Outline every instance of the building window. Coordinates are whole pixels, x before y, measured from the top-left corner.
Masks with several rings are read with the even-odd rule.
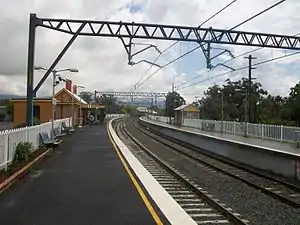
[[[40,106],[38,105],[34,105],[33,108],[33,117],[38,118],[36,119],[40,120]]]

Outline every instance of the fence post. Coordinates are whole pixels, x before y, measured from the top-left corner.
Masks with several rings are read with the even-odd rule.
[[[8,164],[7,161],[8,156],[7,158],[8,151],[7,144],[7,135],[5,134],[4,133],[0,140],[0,149],[3,149],[4,153],[4,169],[6,172],[8,168],[7,167]]]
[[[6,135],[6,139],[5,137],[6,141],[6,146],[5,144],[6,152],[5,162],[6,160],[5,164],[5,168],[6,170],[8,169],[9,159],[10,156],[9,155],[10,151],[9,153],[10,143],[10,137],[9,133],[7,134]]]
[[[280,141],[282,144],[283,140],[283,125],[281,125],[280,130]]]
[[[233,121],[233,133],[235,136],[236,132],[236,121]]]
[[[261,124],[261,138],[264,139],[264,124]]]
[[[29,142],[30,142],[30,138],[29,131],[30,127],[27,127],[26,130],[26,141]]]

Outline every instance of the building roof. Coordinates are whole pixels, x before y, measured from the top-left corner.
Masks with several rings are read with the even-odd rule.
[[[146,112],[154,114],[158,114],[156,111],[149,109],[146,107],[137,107],[136,110],[140,112]]]
[[[183,105],[182,105],[174,109],[176,111],[180,111],[187,107],[188,105],[189,107],[189,104],[185,104]]]
[[[147,107],[137,107],[136,110],[140,112],[148,112],[148,111]]]
[[[67,93],[80,103],[85,104],[89,104],[81,98],[81,97],[76,94],[73,93],[65,88],[63,88],[55,94],[55,96],[59,95],[62,91],[65,91]]]
[[[68,90],[64,88],[67,92],[73,96],[74,96],[74,98],[83,104],[89,104],[79,96],[76,94],[75,94]]]
[[[194,108],[196,110],[194,111],[199,111],[199,109],[192,104],[185,104],[183,105],[182,105],[174,109],[174,111],[181,111],[187,108],[187,107],[191,107],[190,106]]]

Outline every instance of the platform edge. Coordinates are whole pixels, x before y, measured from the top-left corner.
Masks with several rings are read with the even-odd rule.
[[[108,130],[113,140],[119,149],[129,165],[136,175],[141,182],[143,186],[153,200],[164,215],[172,225],[196,225],[196,223],[181,207],[168,193],[157,181],[146,169],[130,151],[124,143],[120,139],[117,135],[112,126],[114,119],[109,121]]]
[[[161,122],[152,121],[152,120],[147,118],[147,119],[141,117],[140,120],[146,123],[149,123],[153,125],[160,126],[170,129],[177,130],[182,132],[189,133],[195,135],[203,136],[214,139],[220,140],[226,142],[232,143],[234,144],[238,144],[242,145],[256,148],[268,151],[275,152],[282,154],[291,155],[289,156],[299,157],[300,155],[295,153],[287,152],[278,149],[257,145],[251,144],[235,140],[231,140],[226,138],[218,137],[211,135],[201,133],[193,132],[195,131],[186,130],[184,129],[171,126],[167,125],[169,124],[164,124]]]

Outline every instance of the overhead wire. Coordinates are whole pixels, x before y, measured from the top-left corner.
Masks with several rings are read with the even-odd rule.
[[[200,45],[192,49],[180,56],[174,59],[162,66],[151,74],[148,78],[141,83],[139,84],[138,88],[141,86],[161,70],[166,67],[180,59],[185,56],[189,54],[202,47],[205,43],[204,44],[200,44]],[[287,0],[282,0],[274,4],[260,12],[254,15],[246,20],[242,22],[227,31],[230,31],[252,20],[257,17],[282,3],[286,1]],[[219,34],[219,36],[217,38],[221,36]]]
[[[222,12],[238,0],[234,0],[228,4],[217,12],[210,17],[199,25],[198,28],[199,28],[203,25],[209,21]]]
[[[217,78],[229,74],[240,71],[241,70],[249,68],[249,66],[244,66],[239,68],[234,71],[230,71],[219,74],[212,77],[207,78],[202,80],[177,89],[177,91],[182,90],[189,87],[194,86],[201,83]],[[256,63],[255,63],[251,66],[256,66],[264,64],[281,59],[292,56],[299,54],[300,54],[300,51],[297,51],[292,53],[280,56],[269,59]]]
[[[232,58],[228,60],[223,62],[223,64],[225,64],[237,58],[241,57],[245,55],[247,55],[251,53],[255,52],[259,50],[264,49],[264,47],[261,47],[254,49],[241,54],[237,56],[234,57],[236,58]],[[292,36],[296,36],[300,35],[300,33],[298,33]]]
[[[235,58],[232,58],[226,61],[222,62],[222,64],[226,64],[238,58],[249,54],[255,52],[259,50],[264,49],[264,47],[260,47],[255,49],[254,49],[246,52],[239,55],[235,56]],[[199,75],[193,77],[187,81],[181,83],[176,86],[179,87],[185,85],[187,83],[189,83],[194,80],[199,78],[204,75],[209,73],[211,71],[207,71],[203,73],[202,73]],[[300,35],[300,33],[298,33],[292,36],[296,36]],[[232,72],[234,72],[233,70]]]
[[[153,62],[146,71],[140,78],[136,84],[135,83],[134,87],[138,86],[142,79],[143,79],[156,63],[163,53],[167,51],[174,46],[177,42],[174,43],[162,51],[161,52],[155,59]]]
[[[153,66],[153,64],[155,64],[162,55],[164,53],[173,47],[178,43],[181,41],[177,41],[173,43],[161,52],[154,60],[152,65],[149,66],[149,67],[134,86],[135,87],[137,87],[141,81],[147,74],[152,68]],[[216,16],[222,12],[238,0],[234,0],[232,1],[221,9],[219,10],[214,14],[199,25],[198,28],[199,28],[203,25],[208,22]]]
[[[249,18],[242,22],[238,24],[229,30],[232,30],[246,23],[259,16],[282,3],[286,1],[287,0],[282,0],[272,5],[260,12]],[[225,64],[235,59],[240,57],[257,51],[264,48],[265,47],[259,47],[259,48],[252,50],[249,51],[241,54],[224,62],[221,63],[224,64]],[[198,78],[200,77],[198,76],[196,76],[192,78],[187,82],[189,82]],[[192,49],[192,51],[196,50],[202,46],[195,47],[197,48]],[[201,76],[206,74],[210,71],[206,71],[206,72],[200,75]],[[182,83],[177,86],[181,86],[185,83]],[[300,33],[297,34],[293,36],[296,36],[300,34]]]

